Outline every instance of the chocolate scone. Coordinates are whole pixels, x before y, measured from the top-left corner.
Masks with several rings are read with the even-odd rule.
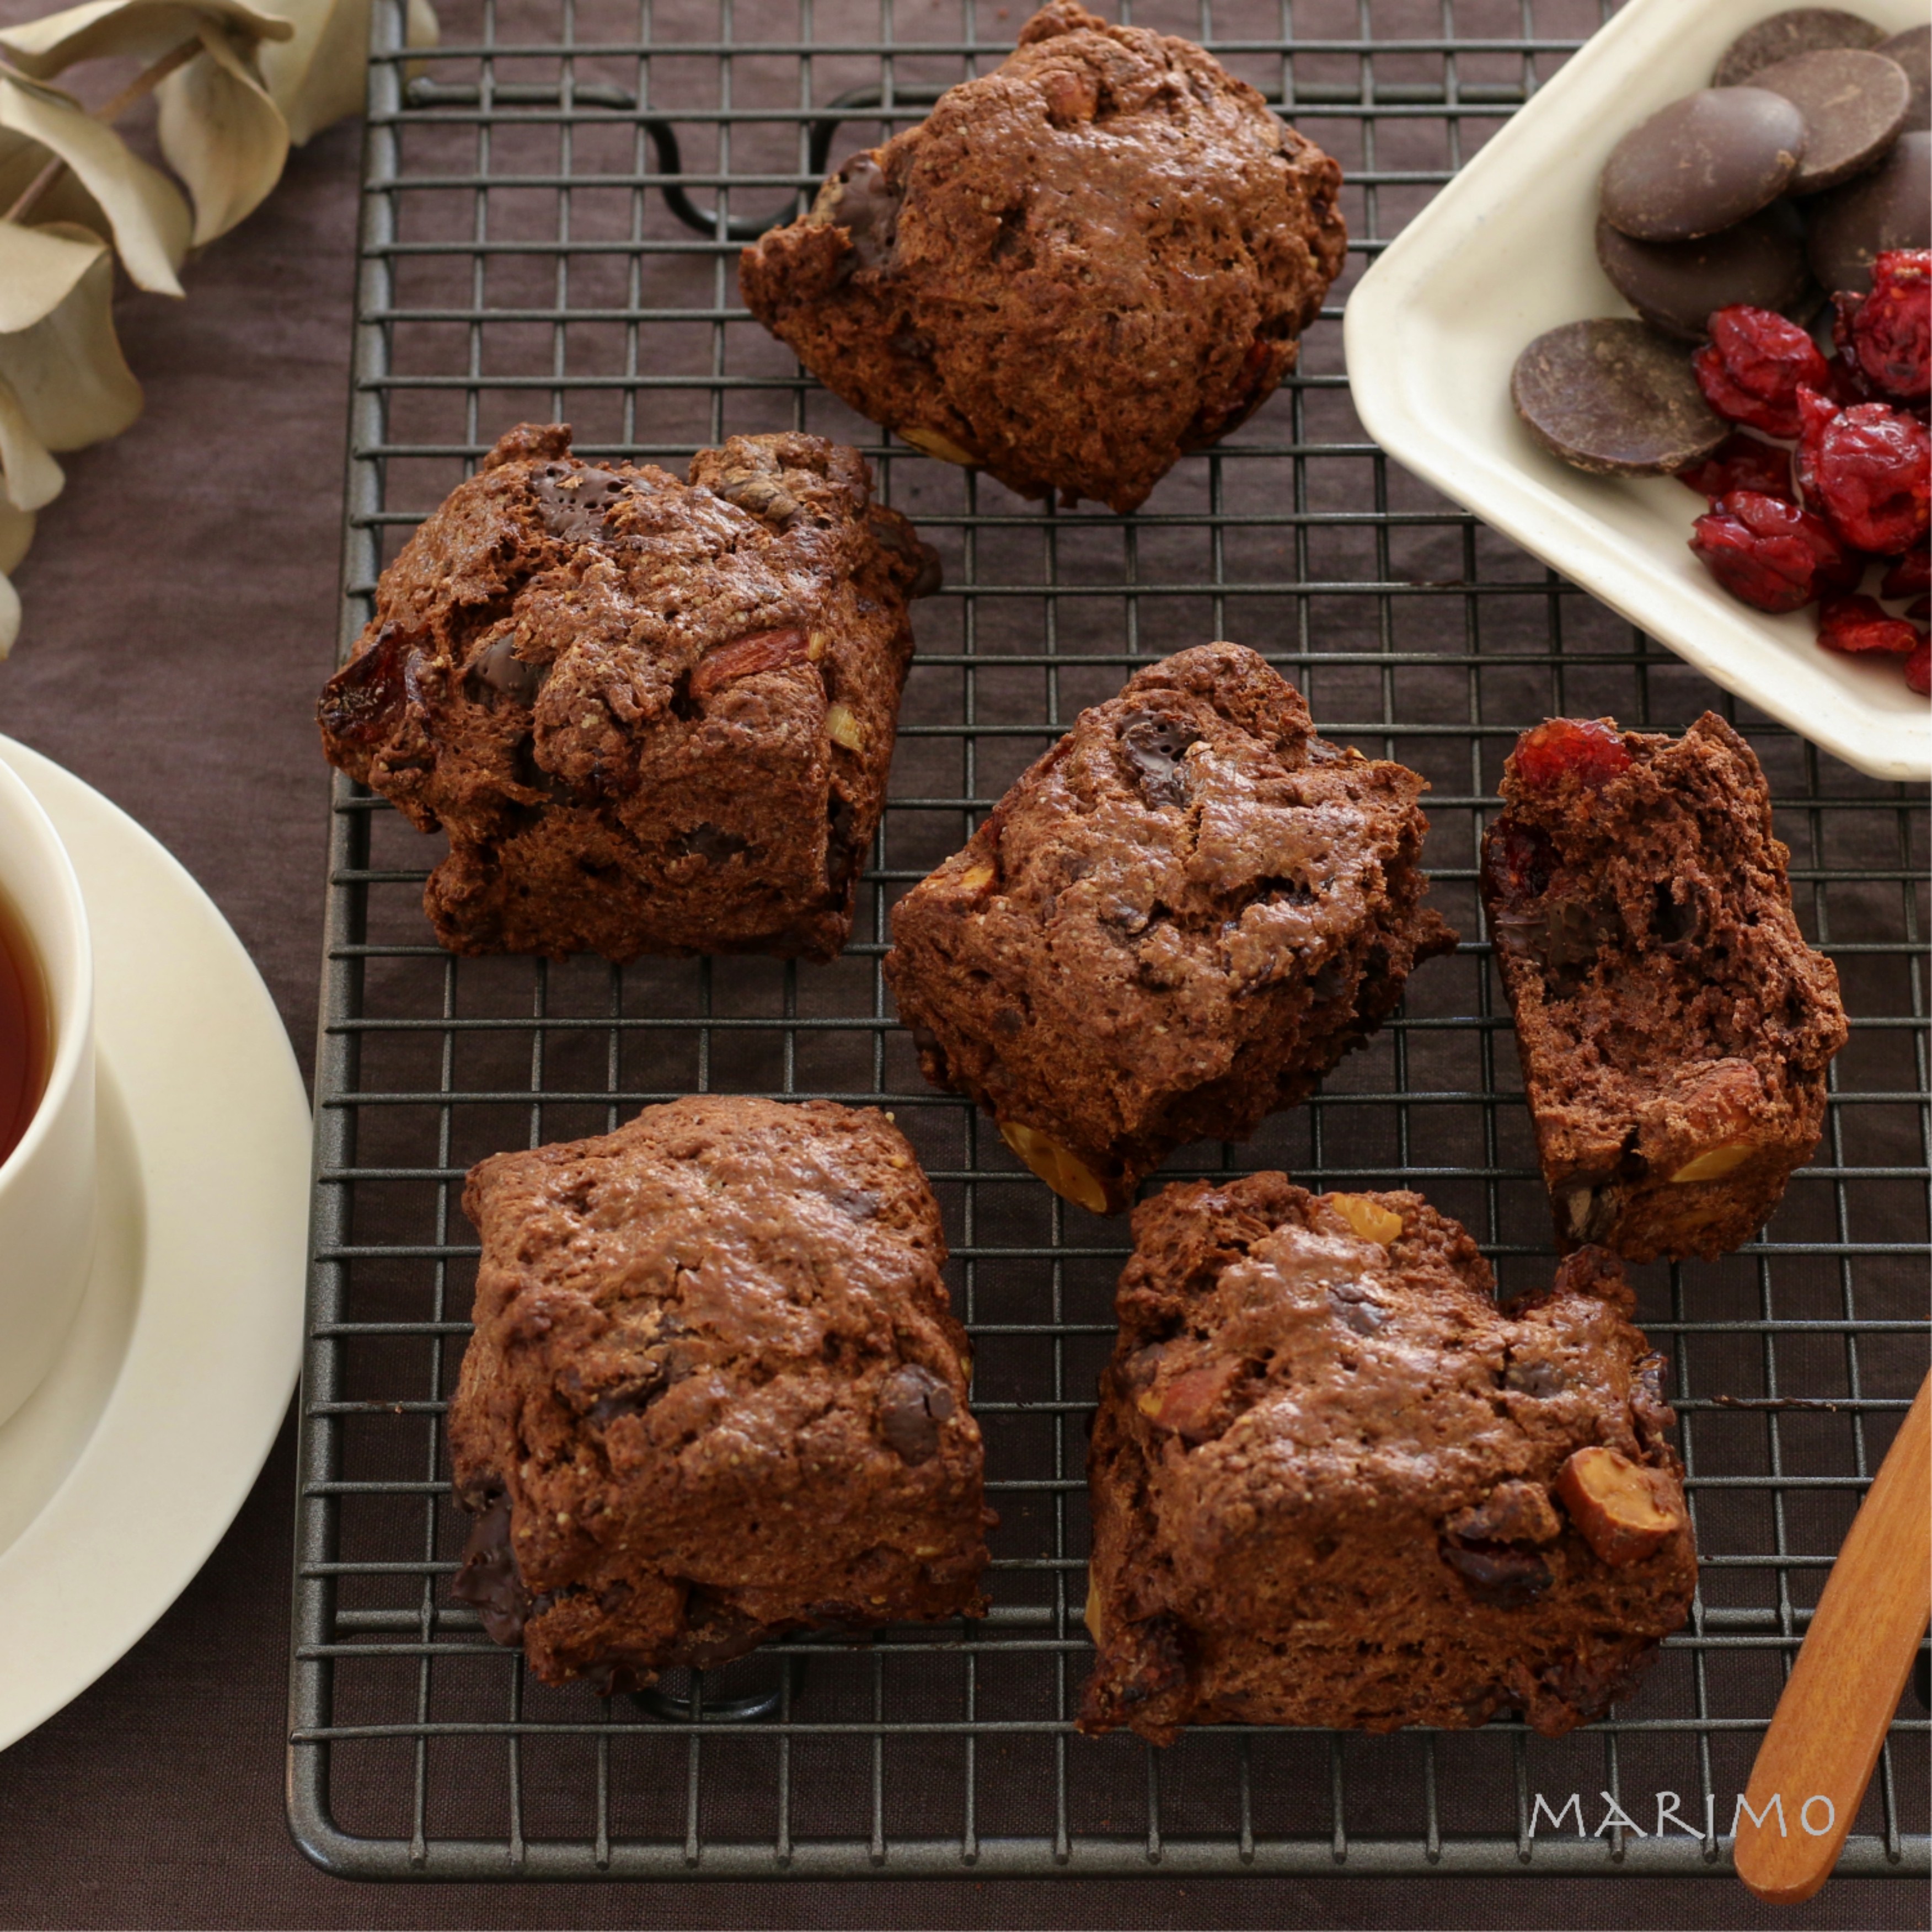
[[[946,1253],[938,1208],[908,1145],[881,1113],[834,1105],[705,1095],[649,1108],[614,1134],[487,1159],[471,1172],[464,1206],[482,1236],[473,1330],[448,1418],[457,1497],[477,1518],[454,1591],[548,1683],[586,1676],[605,1690],[640,1686],[670,1666],[716,1664],[788,1630],[976,1614],[986,1552],[981,1434],[968,1408],[968,1344],[940,1276]]]
[[[947,90],[925,122],[851,158],[826,182],[808,214],[746,250],[740,279],[747,306],[824,383],[855,409],[936,457],[984,468],[1022,495],[1089,496],[1130,512],[1184,452],[1210,445],[1251,414],[1295,364],[1298,334],[1316,318],[1346,249],[1338,164],[1271,112],[1261,94],[1190,41],[1104,22],[1069,0],[1054,0],[1022,27],[1016,50],[996,70]]]
[[[902,516],[872,502],[868,466],[853,451],[802,433],[736,437],[692,459],[688,484],[652,466],[586,464],[568,455],[569,428],[525,424],[510,432],[417,531],[381,578],[375,615],[352,657],[326,686],[318,715],[329,760],[389,799],[422,830],[446,830],[450,852],[429,879],[424,904],[440,942],[457,952],[760,952],[829,958],[849,934],[855,881],[880,817],[911,644],[907,601],[938,585],[938,560]]]
[[[1681,737],[1618,730],[1612,720],[1553,720],[1524,734],[1504,768],[1504,809],[1485,835],[1481,884],[1501,974],[1513,1008],[1525,1084],[1560,1245],[1599,1243],[1633,1262],[1719,1256],[1749,1240],[1778,1205],[1791,1172],[1810,1157],[1822,1131],[1828,1063],[1849,1036],[1834,965],[1806,944],[1792,914],[1785,845],[1774,836],[1769,789],[1754,752],[1725,722],[1708,712]]]
[[[1402,766],[1345,752],[1316,735],[1301,694],[1250,650],[1220,642],[1182,652],[1137,673],[1117,698],[1082,713],[1071,730],[1017,780],[964,848],[916,886],[894,910],[886,974],[930,1081],[978,1100],[1018,1154],[1060,1193],[1097,1212],[1120,1212],[1145,1174],[1176,1147],[1199,1138],[1246,1138],[1268,1113],[1294,1103],[1393,1011],[1412,966],[1456,938],[1423,899],[1421,778]]]
[[[1078,1721],[1090,1733],[1125,1726],[1164,1744],[1186,1724],[1233,1721],[1389,1730],[1408,1724],[1470,1727],[1508,1708],[1550,1736],[1595,1718],[1629,1691],[1691,1605],[1696,1566],[1658,1357],[1630,1321],[1634,1301],[1613,1257],[1587,1249],[1563,1262],[1552,1288],[1498,1310],[1490,1271],[1468,1234],[1413,1192],[1312,1195],[1275,1172],[1168,1187],[1136,1213],[1136,1247],[1118,1288],[1119,1342],[1102,1381],[1088,1466],[1094,1520],[1087,1621],[1099,1652]]]

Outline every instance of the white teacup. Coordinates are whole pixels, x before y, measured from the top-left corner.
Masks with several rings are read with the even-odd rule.
[[[86,913],[74,868],[50,820],[22,782],[0,760],[0,888],[34,956],[18,962],[23,972],[40,974],[52,1037],[50,1060],[37,1109],[21,1138],[0,1165],[0,1423],[13,1414],[42,1381],[69,1331],[86,1285],[94,1241],[96,1170],[93,968]]]

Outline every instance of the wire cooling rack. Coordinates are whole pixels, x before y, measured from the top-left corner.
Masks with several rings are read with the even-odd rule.
[[[1295,379],[1228,444],[1183,463],[1136,517],[1043,508],[894,445],[814,387],[738,304],[737,240],[795,211],[825,165],[918,118],[940,88],[1000,59],[1024,9],[938,0],[444,0],[441,49],[408,56],[400,0],[378,0],[362,222],[346,527],[344,648],[367,617],[376,575],[413,525],[516,420],[568,418],[580,449],[675,464],[731,432],[806,426],[866,448],[885,492],[946,554],[948,589],[922,605],[889,810],[864,878],[855,940],[838,962],[454,960],[432,945],[418,902],[434,849],[379,800],[337,783],[318,1100],[314,1269],[303,1412],[290,1783],[295,1832],[318,1862],[347,1875],[410,1877],[1308,1872],[1724,1872],[1736,1800],[1832,1554],[1924,1366],[1928,1171],[1923,805],[1845,769],[1736,703],[1387,461],[1351,413],[1336,320],[1348,280],[1600,20],[1594,0],[1269,0],[1135,7],[1135,20],[1204,40],[1345,164],[1352,260]],[[1164,1174],[1276,1165],[1312,1186],[1413,1184],[1478,1233],[1511,1292],[1549,1277],[1549,1232],[1509,1027],[1474,896],[1474,855],[1502,758],[1520,728],[1557,711],[1673,729],[1714,705],[1750,736],[1771,776],[1802,919],[1836,960],[1853,1018],[1821,1148],[1763,1238],[1717,1264],[1638,1270],[1643,1321],[1670,1358],[1702,1562],[1696,1610],[1639,1695],[1604,1723],[1552,1743],[1508,1720],[1459,1734],[1197,1730],[1168,1752],[1070,1730],[1084,1671],[1084,1430],[1126,1232],[1056,1202],[962,1103],[925,1088],[879,978],[887,904],[950,850],[1078,709],[1113,693],[1135,663],[1220,636],[1256,646],[1304,688],[1325,732],[1427,775],[1436,896],[1465,944],[1416,976],[1405,1011],[1316,1096],[1244,1146],[1187,1149]],[[997,1531],[986,1622],[802,1641],[639,1701],[538,1686],[448,1594],[464,1529],[449,1502],[442,1413],[466,1336],[476,1248],[458,1205],[465,1168],[491,1150],[608,1130],[644,1104],[698,1089],[857,1098],[891,1108],[920,1152],[946,1212],[955,1300],[972,1331]],[[1908,1694],[1840,1870],[1881,1876],[1927,1870],[1928,1720]]]

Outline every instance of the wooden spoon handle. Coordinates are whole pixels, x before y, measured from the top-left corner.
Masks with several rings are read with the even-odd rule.
[[[1932,1375],[1922,1384],[1856,1516],[1832,1572],[1757,1757],[1738,1822],[1734,1854],[1736,1873],[1748,1890],[1766,1901],[1792,1904],[1811,1897],[1830,1876],[1861,1802],[1932,1612]]]

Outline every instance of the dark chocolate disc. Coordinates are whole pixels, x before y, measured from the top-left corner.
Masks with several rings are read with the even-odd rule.
[[[1904,124],[1905,131],[1924,131],[1932,127],[1932,26],[1921,26],[1908,29],[1880,44],[1875,51],[1895,62],[1905,72],[1912,91]]]
[[[1640,240],[1673,241],[1694,238],[1728,228],[1766,206],[1785,190],[1798,167],[1804,148],[1805,125],[1801,110],[1783,96],[1754,86],[1705,90],[1670,104],[1628,132],[1611,152],[1599,184],[1601,213],[1616,229]]]
[[[1870,49],[1884,38],[1883,28],[1857,15],[1833,8],[1798,8],[1775,14],[1748,29],[1732,42],[1718,62],[1711,85],[1720,87],[1741,85],[1763,68],[1802,53],[1836,48]]]
[[[1714,451],[1728,432],[1728,426],[1709,409],[1698,386],[1685,348],[1642,322],[1625,319],[1599,319],[1567,324],[1536,338],[1519,356],[1511,378],[1511,398],[1519,416],[1544,446],[1577,468],[1606,474],[1654,474],[1672,472]]]
[[[1682,242],[1664,243],[1637,241],[1600,218],[1596,237],[1598,259],[1611,283],[1646,322],[1687,341],[1703,339],[1709,314],[1718,308],[1741,303],[1780,312],[1798,304],[1809,284],[1802,226],[1787,206],[1778,203],[1738,225],[1709,236]]]
[[[1825,290],[1869,292],[1872,259],[1885,249],[1932,248],[1932,134],[1919,130],[1902,134],[1878,167],[1819,198],[1810,211],[1808,250],[1814,276]]]
[[[1836,185],[1876,164],[1902,130],[1911,98],[1911,83],[1899,64],[1876,52],[1855,49],[1836,49],[1802,54],[1762,70],[1752,77],[1751,86],[1781,94],[1798,109],[1805,122],[1805,148],[1786,192],[1808,195]]]

